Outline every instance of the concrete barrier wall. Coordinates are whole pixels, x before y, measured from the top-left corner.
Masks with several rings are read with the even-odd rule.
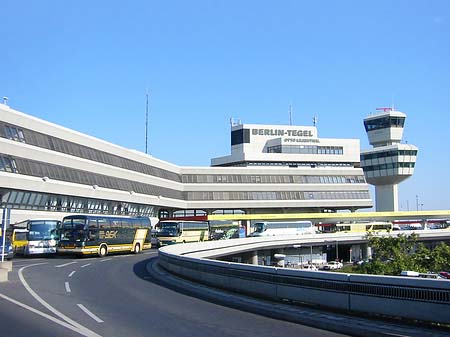
[[[212,256],[216,255],[215,248],[222,251],[227,250],[226,243],[213,243],[214,247],[209,246],[205,251],[205,245],[189,244],[160,248],[159,255],[159,264],[168,271],[179,276],[205,284],[216,287],[262,298],[300,302],[331,308],[373,314],[379,314],[423,321],[429,321],[450,324],[450,281],[387,276],[361,275],[317,271],[312,272],[211,260],[205,258],[208,254]],[[237,247],[235,243],[228,243],[233,246],[232,252],[249,251],[245,244]],[[200,250],[203,258],[193,257],[200,254]]]

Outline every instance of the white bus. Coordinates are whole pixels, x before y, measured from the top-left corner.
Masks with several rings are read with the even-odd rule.
[[[273,222],[265,221],[263,222],[257,222],[252,225],[253,230],[250,236],[255,237],[273,236],[284,235],[293,235],[314,234],[317,232],[315,227],[311,221],[287,221]]]
[[[52,219],[32,219],[30,220],[26,220],[12,225],[12,242],[15,253],[20,254],[25,256],[37,254],[55,254],[56,250],[58,235],[58,230],[61,223],[60,221]]]

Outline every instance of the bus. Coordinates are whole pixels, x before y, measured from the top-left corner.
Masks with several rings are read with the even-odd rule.
[[[389,232],[393,230],[393,224],[390,222],[363,222],[359,223],[337,223],[336,226],[338,232]]]
[[[272,236],[283,235],[293,235],[314,234],[317,232],[315,227],[311,221],[285,221],[275,222],[265,221],[263,222],[258,222],[254,223],[252,227],[253,231],[251,232],[249,236],[254,237]]]
[[[239,237],[239,230],[240,226],[239,222],[235,221],[217,221],[209,221],[209,240],[225,240]]]
[[[196,242],[207,241],[209,237],[209,226],[208,222],[204,221],[192,221],[172,220],[167,221],[160,221],[158,225],[158,229],[155,233],[157,240],[156,244],[159,248],[161,246],[179,243]]]
[[[57,247],[58,232],[61,221],[53,219],[30,219],[11,225],[11,237],[14,253],[26,256],[42,254],[55,254]]]
[[[449,221],[446,219],[414,219],[412,220],[397,220],[393,221],[394,230],[413,230],[434,229],[449,229]]]
[[[110,253],[119,252],[127,252],[140,253],[142,249],[147,249],[151,247],[151,223],[149,217],[120,217],[97,215],[73,215],[64,217],[61,224],[59,240],[57,248],[58,253],[66,254],[87,255],[96,255],[103,257]]]

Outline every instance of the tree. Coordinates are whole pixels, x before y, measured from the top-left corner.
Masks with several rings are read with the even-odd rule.
[[[441,243],[433,249],[430,254],[430,266],[429,270],[436,272],[443,271],[450,271],[450,246],[443,242],[439,242]]]
[[[360,272],[371,274],[392,275],[399,275],[404,270],[412,270],[420,272],[424,272],[432,270],[436,270],[433,265],[434,261],[439,261],[440,266],[445,266],[445,263],[450,263],[450,247],[444,244],[446,248],[442,247],[435,253],[440,258],[437,260],[431,251],[422,244],[417,242],[418,235],[414,233],[407,235],[401,234],[396,237],[391,236],[385,237],[374,237],[371,233],[368,234],[369,244],[372,248],[372,262],[362,265],[359,269]]]

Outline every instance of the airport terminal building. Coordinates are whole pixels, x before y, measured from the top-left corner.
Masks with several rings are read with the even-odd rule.
[[[107,142],[17,111],[4,104],[0,104],[0,195],[2,208],[11,208],[11,222],[35,216],[44,212],[61,218],[69,213],[92,213],[170,217],[214,214],[245,213],[331,212],[369,208],[373,205],[363,171],[359,166],[360,154],[359,139],[319,139],[316,127],[238,124],[231,127],[231,155],[212,159],[210,167],[182,167],[163,161],[141,152],[124,148]]]

